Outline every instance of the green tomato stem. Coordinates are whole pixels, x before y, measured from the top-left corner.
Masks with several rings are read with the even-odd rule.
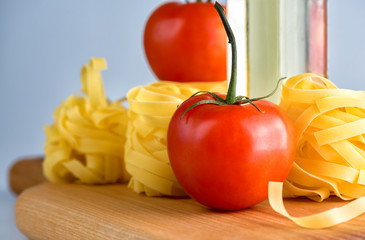
[[[228,39],[228,43],[232,44],[231,45],[232,53],[231,74],[226,100],[227,104],[234,104],[236,100],[236,96],[237,76],[237,51],[235,38],[232,30],[225,15],[225,11],[223,7],[217,2],[216,1],[214,6],[218,13],[222,21],[227,34]]]

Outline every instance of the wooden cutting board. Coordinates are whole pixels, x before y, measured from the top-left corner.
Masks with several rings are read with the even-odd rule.
[[[65,184],[43,183],[26,190],[18,197],[15,209],[16,223],[21,232],[31,239],[35,240],[50,239],[54,240],[65,239],[101,239],[105,240],[124,239],[227,239],[296,239],[365,239],[365,214],[351,221],[328,229],[314,230],[301,228],[272,210],[267,201],[261,203],[249,209],[231,212],[215,211],[204,207],[193,200],[186,198],[182,199],[165,197],[150,198],[143,195],[136,194],[125,185],[92,186]],[[303,198],[284,200],[288,211],[295,216],[303,216],[346,204],[336,198],[331,198],[323,203],[317,203]]]

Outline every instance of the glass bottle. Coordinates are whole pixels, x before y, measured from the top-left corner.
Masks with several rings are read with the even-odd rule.
[[[239,68],[237,73],[238,79],[237,94],[242,95],[246,95],[252,98],[263,96],[271,92],[275,87],[279,79],[283,77],[290,77],[301,73],[312,72],[319,74],[326,77],[327,71],[327,0],[227,0],[227,15],[237,40],[238,60]],[[279,103],[280,91],[268,99],[275,103]],[[230,58],[228,55],[228,62]]]

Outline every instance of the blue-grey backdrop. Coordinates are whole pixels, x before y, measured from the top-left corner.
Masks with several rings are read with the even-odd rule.
[[[146,0],[123,1],[119,0],[61,0],[0,0],[0,167],[0,190],[7,188],[7,171],[13,161],[20,157],[42,154],[44,138],[43,125],[52,122],[52,112],[67,97],[81,88],[79,74],[82,66],[87,63],[90,57],[105,57],[108,64],[108,70],[103,73],[106,94],[112,101],[122,96],[132,87],[156,80],[145,60],[142,44],[142,35],[145,21],[152,10],[165,1],[159,0],[150,1]],[[365,49],[364,45],[365,33],[365,0],[329,0],[329,78],[341,88],[365,89],[364,78],[365,73]]]

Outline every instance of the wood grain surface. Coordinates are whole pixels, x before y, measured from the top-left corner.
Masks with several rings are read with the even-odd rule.
[[[363,215],[349,222],[328,229],[312,230],[299,227],[289,220],[274,212],[266,201],[246,210],[230,212],[216,211],[206,208],[191,199],[185,199],[162,197],[150,198],[143,195],[136,194],[125,185],[90,186],[82,185],[44,183],[24,191],[18,198],[15,209],[16,223],[21,232],[31,239],[36,240],[50,239],[54,240],[63,239],[101,239],[105,240],[124,239],[232,239],[332,239],[365,239],[365,216]],[[336,198],[331,198],[323,203],[318,203],[302,198],[285,200],[286,207],[290,213],[296,216],[302,216],[319,212],[335,207],[341,206],[346,203]]]

